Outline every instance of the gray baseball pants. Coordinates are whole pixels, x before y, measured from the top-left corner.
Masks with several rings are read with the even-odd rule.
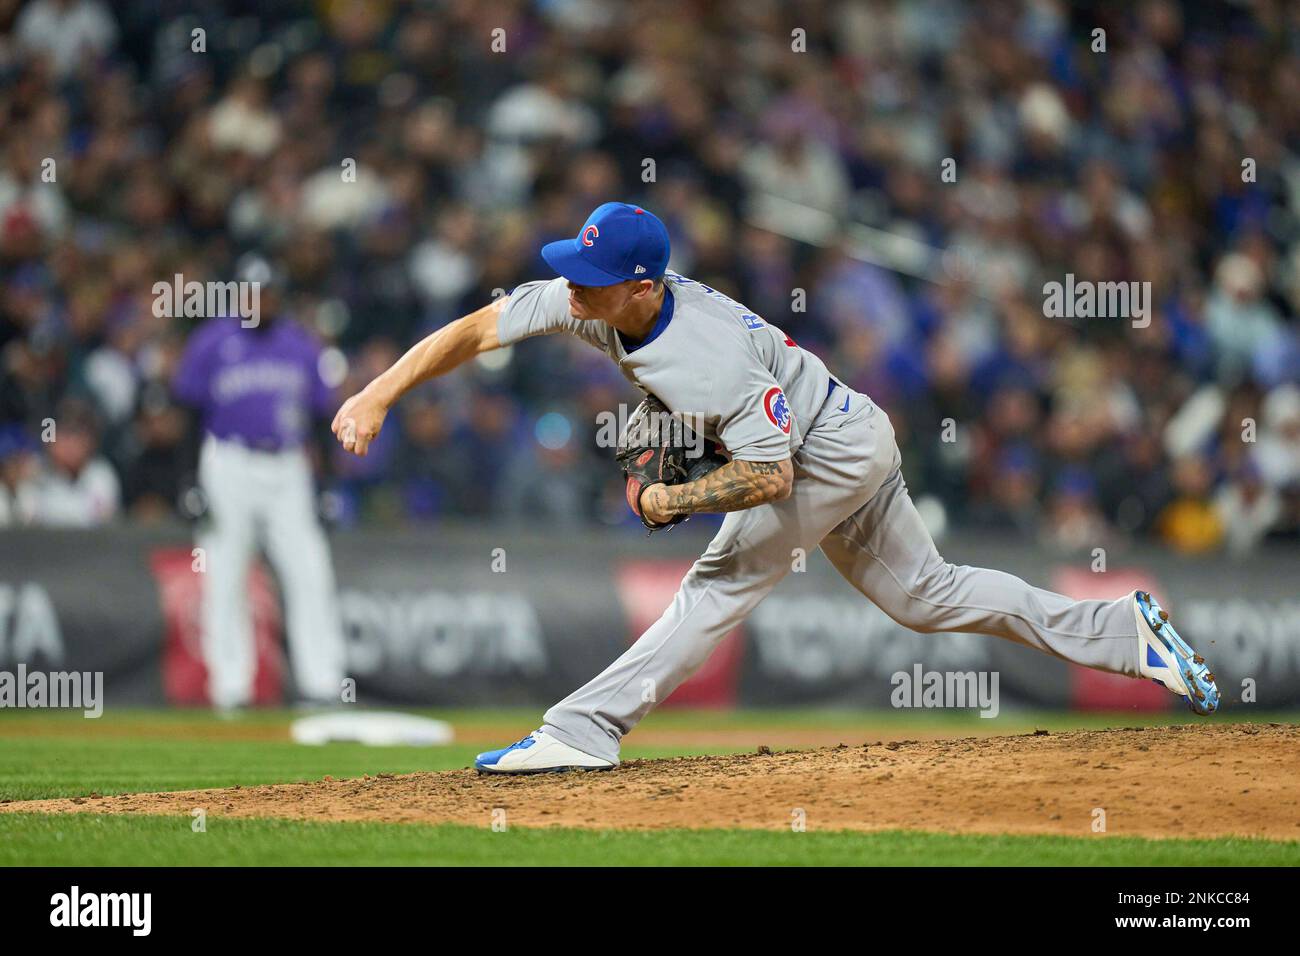
[[[901,457],[888,416],[866,396],[852,391],[847,410],[841,411],[845,392],[837,386],[794,458],[795,483],[788,499],[728,514],[706,552],[694,563],[664,615],[600,675],[545,712],[543,730],[588,754],[617,762],[621,738],[703,664],[724,636],[743,620],[791,569],[796,557],[819,546],[842,576],[898,623],[919,632],[971,632],[1002,637],[1091,668],[1134,676],[1138,675],[1138,638],[1131,593],[1115,601],[1076,600],[1035,587],[1005,572],[948,564],[939,554],[908,493],[899,468]]]

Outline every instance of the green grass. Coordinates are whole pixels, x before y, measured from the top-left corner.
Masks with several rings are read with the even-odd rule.
[[[447,770],[469,767],[482,745],[456,744],[437,747],[376,747],[350,743],[303,746],[288,740],[288,724],[296,714],[269,710],[239,718],[239,726],[283,729],[282,739],[232,739],[219,736],[232,730],[231,723],[219,722],[202,712],[119,712],[91,721],[65,713],[9,712],[0,722],[0,800],[21,800],[89,795],[182,790],[316,780],[330,774],[339,780],[368,774]],[[629,759],[673,756],[686,753],[735,752],[736,748],[692,748],[628,747],[624,753]],[[195,737],[179,737],[167,732],[179,725],[194,725]],[[518,723],[523,734],[537,718],[532,712]],[[201,736],[206,726],[211,728],[211,737]],[[483,712],[472,712],[482,722]],[[47,735],[52,727],[59,735]]]
[[[402,773],[465,767],[473,759],[473,749],[455,746],[424,751],[408,748],[377,748],[341,743],[311,749],[282,741],[144,741],[108,738],[100,740],[60,739],[0,740],[0,800],[21,800],[85,795],[93,791],[103,794],[182,790],[317,780],[328,774],[340,779],[380,772]]]
[[[874,710],[812,708],[717,710],[667,707],[653,712],[641,726],[659,729],[818,728],[830,726],[890,727],[978,732],[1016,733],[1039,728],[1058,730],[1179,724],[1203,720],[1232,722],[1299,721],[1300,712],[1263,712],[1249,705],[1235,705],[1210,718],[1195,717],[1185,707],[1173,706],[1167,711],[1113,711],[1092,713],[1004,708],[996,718],[986,719],[967,711],[948,709],[884,709]],[[284,727],[301,713],[283,709],[249,710],[230,720],[218,720],[205,709],[177,708],[155,710],[111,708],[100,719],[85,719],[79,711],[0,709],[0,737],[21,734],[25,725],[48,727],[52,725],[79,726],[92,733],[105,726],[168,728],[199,723],[215,726]],[[516,725],[524,731],[538,726],[542,708],[500,707],[482,708],[399,709],[445,720],[454,724],[491,722]]]
[[[1129,866],[1300,865],[1300,844],[1238,839],[1155,841],[1123,837],[962,836],[906,831],[805,833],[726,830],[599,831],[567,829],[492,831],[486,828],[372,823],[335,823],[209,818],[206,832],[194,833],[190,817],[0,814],[0,865],[84,866],[105,865],[522,865],[531,866],[758,865]]]

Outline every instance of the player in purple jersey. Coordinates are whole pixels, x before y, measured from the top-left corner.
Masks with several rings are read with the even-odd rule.
[[[241,261],[239,280],[260,283],[262,309],[254,321],[229,316],[210,319],[190,336],[172,384],[176,396],[197,411],[204,434],[199,461],[199,483],[206,499],[206,510],[198,541],[206,562],[201,613],[203,654],[208,667],[210,700],[220,710],[233,710],[251,702],[256,657],[246,579],[255,550],[262,547],[278,575],[284,599],[291,664],[299,696],[315,703],[338,703],[344,672],[344,648],[330,550],[315,510],[313,480],[305,449],[313,419],[332,414],[335,395],[321,372],[321,346],[309,332],[283,313],[278,278],[266,261],[255,257]]]

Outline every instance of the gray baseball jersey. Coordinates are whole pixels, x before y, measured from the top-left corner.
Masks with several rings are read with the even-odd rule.
[[[533,335],[568,331],[607,353],[632,383],[659,398],[669,410],[700,424],[704,438],[720,443],[735,458],[753,461],[776,461],[793,457],[829,396],[831,378],[821,358],[801,348],[782,331],[718,291],[671,272],[665,275],[665,305],[656,326],[643,342],[629,350],[618,333],[603,321],[579,321],[569,315],[567,282],[564,278],[524,284],[515,289],[498,321],[498,336],[503,346]]]
[[[953,565],[943,560],[911,500],[900,470],[901,457],[889,417],[866,396],[833,381],[822,361],[738,303],[694,281],[669,272],[663,314],[649,336],[631,351],[607,323],[575,320],[568,313],[566,279],[518,286],[498,322],[502,345],[543,333],[567,331],[605,351],[637,386],[656,395],[674,412],[699,415],[707,438],[720,442],[737,458],[766,462],[791,457],[796,480],[790,497],[728,514],[705,553],[695,562],[663,616],[601,674],[547,711],[542,729],[574,748],[617,763],[621,738],[705,662],[716,646],[790,572],[794,555],[820,547],[839,574],[895,620],[919,632],[964,631],[998,636],[1098,670],[1138,676],[1140,643],[1133,592],[1112,601],[1080,601],[1038,588],[1002,571]]]

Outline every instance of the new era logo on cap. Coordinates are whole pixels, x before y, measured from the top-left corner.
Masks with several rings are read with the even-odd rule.
[[[611,202],[598,207],[591,215],[576,238],[549,243],[542,248],[542,257],[560,275],[578,285],[607,286],[636,278],[656,278],[663,275],[669,261],[670,245],[667,229],[658,218],[642,208],[625,203]]]

